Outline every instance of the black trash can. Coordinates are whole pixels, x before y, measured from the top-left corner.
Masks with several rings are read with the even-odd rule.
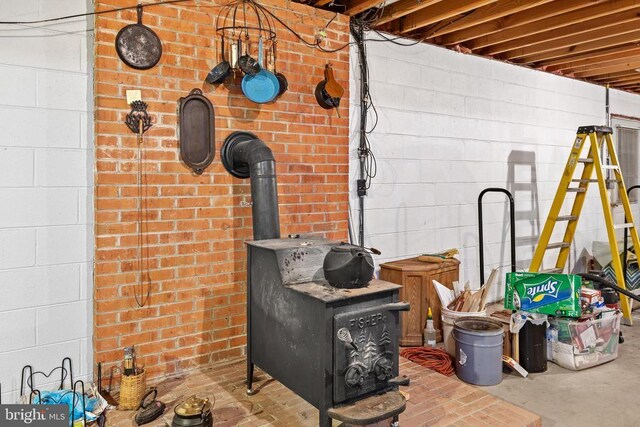
[[[546,331],[546,323],[539,325],[535,325],[530,321],[526,321],[519,333],[519,362],[522,367],[530,373],[538,373],[547,371],[547,354]]]

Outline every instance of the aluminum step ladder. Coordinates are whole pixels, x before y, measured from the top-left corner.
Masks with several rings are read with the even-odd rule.
[[[612,138],[612,128],[602,126],[584,126],[578,128],[575,140],[537,246],[529,270],[535,272],[563,273],[567,260],[590,182],[596,182],[598,186],[612,258],[612,262],[619,287],[626,289],[622,265],[616,238],[616,230],[628,229],[635,249],[640,248],[640,244],[630,205]],[[624,223],[614,224],[607,185],[607,181],[615,181],[626,219]],[[555,267],[547,270],[540,270],[547,250],[559,249]],[[619,295],[625,324],[632,325],[630,302],[627,296]],[[558,242],[549,243],[554,229],[558,221],[567,225],[563,239]],[[576,193],[570,215],[559,215],[568,193]],[[603,166],[599,156],[604,144],[612,163]],[[574,178],[575,169],[580,163],[583,167],[580,178]],[[612,170],[614,179],[606,180],[606,170]],[[585,145],[589,146],[587,157],[580,157]],[[592,177],[595,170],[595,178]]]

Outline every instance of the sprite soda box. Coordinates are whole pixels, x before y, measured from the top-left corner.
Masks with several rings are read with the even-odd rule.
[[[580,276],[568,274],[554,274],[523,272],[512,272],[507,274],[506,278],[504,308],[557,316],[574,317],[580,317],[581,313],[580,298],[581,280]]]

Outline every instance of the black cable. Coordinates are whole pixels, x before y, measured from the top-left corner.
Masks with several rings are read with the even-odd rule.
[[[356,44],[358,51],[360,75],[360,114],[358,155],[360,168],[357,189],[359,201],[359,245],[364,246],[364,224],[365,220],[364,213],[365,207],[363,202],[369,188],[370,190],[372,179],[377,175],[377,165],[376,158],[372,150],[368,135],[374,131],[378,122],[378,114],[371,97],[369,82],[369,71],[364,34],[366,23],[353,18],[350,22],[350,33]],[[367,122],[370,112],[373,112],[375,120],[371,128],[367,128]]]
[[[350,42],[335,48],[326,48],[321,46],[322,40],[317,40],[314,42],[310,42],[292,28],[283,20],[268,9],[256,2],[252,0],[250,2],[277,21],[288,31],[296,37],[301,42],[308,47],[316,49],[326,53],[335,53],[358,43],[356,42]],[[0,25],[28,25],[52,22],[81,17],[114,13],[126,10],[132,10],[137,9],[138,5],[99,11],[70,15],[47,19],[27,21],[0,21]],[[365,16],[365,18],[352,18],[352,21],[362,24],[367,31],[374,31],[383,39],[371,39],[363,38],[362,41],[375,42],[391,42],[400,46],[412,46],[423,42],[430,37],[425,37],[410,43],[402,43],[395,41],[401,39],[407,39],[404,37],[398,36],[390,38],[377,30],[370,28],[376,18],[372,17],[370,18]],[[197,1],[195,0],[164,0],[159,2],[144,4],[143,7],[150,7],[169,4],[191,2]],[[337,12],[327,23],[323,28],[324,30],[337,18]],[[379,14],[383,8],[379,8],[377,14]],[[365,11],[365,14],[371,12]]]
[[[350,24],[351,34],[358,48],[360,67],[360,105],[361,109],[360,114],[360,142],[358,150],[359,156],[362,161],[361,166],[363,169],[363,179],[365,179],[365,189],[370,189],[372,180],[377,174],[377,163],[375,155],[372,150],[368,135],[373,133],[378,123],[379,118],[377,110],[371,96],[369,82],[369,70],[365,42],[369,40],[363,36],[366,23],[353,19]],[[367,124],[370,112],[372,112],[374,121],[372,126],[368,129]]]
[[[24,25],[44,23],[89,16],[111,13],[127,10],[137,9],[138,5],[113,9],[71,15],[53,18],[39,20],[27,21],[0,21],[0,24],[5,25]],[[196,0],[166,0],[154,3],[144,4],[141,6],[146,7],[168,4],[194,1]]]

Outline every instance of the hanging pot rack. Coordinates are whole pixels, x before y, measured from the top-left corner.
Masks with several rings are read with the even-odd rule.
[[[231,39],[244,38],[246,41],[252,38],[275,42],[276,40],[275,24],[272,18],[263,10],[263,6],[260,5],[253,0],[238,0],[227,5],[222,8],[216,19],[216,33],[224,39]]]

